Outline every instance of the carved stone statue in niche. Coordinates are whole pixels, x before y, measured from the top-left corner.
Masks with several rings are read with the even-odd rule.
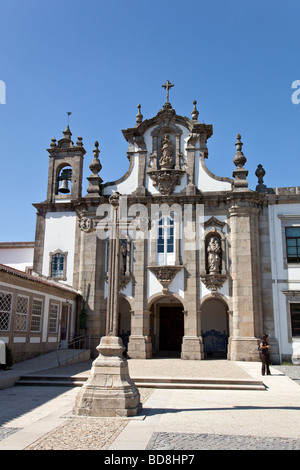
[[[172,169],[174,164],[173,157],[173,145],[170,139],[170,138],[169,134],[166,134],[163,139],[161,148],[162,152],[162,156],[159,161],[161,169]]]
[[[208,244],[207,249],[207,262],[208,270],[209,274],[213,274],[220,273],[221,256],[220,258],[221,249],[219,240],[215,237],[211,237]]]
[[[122,275],[125,275],[127,267],[127,244],[125,240],[121,240],[120,247],[120,271]]]

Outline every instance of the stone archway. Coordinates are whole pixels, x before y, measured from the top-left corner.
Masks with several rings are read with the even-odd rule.
[[[204,356],[206,359],[211,358],[227,358],[229,330],[228,313],[228,306],[226,302],[219,298],[211,297],[202,302],[200,313],[201,317],[201,332],[204,348]]]
[[[149,307],[150,315],[150,329],[153,352],[153,356],[166,357],[180,357],[182,346],[182,342],[184,334],[184,307],[182,302],[177,298],[173,296],[161,296],[153,301]]]

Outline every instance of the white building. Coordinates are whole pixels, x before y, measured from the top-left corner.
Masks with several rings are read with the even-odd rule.
[[[215,176],[208,168],[209,155],[207,143],[213,132],[212,125],[200,124],[195,101],[191,119],[177,114],[168,100],[153,118],[144,120],[139,107],[134,126],[123,131],[128,147],[129,169],[120,180],[104,183],[99,175],[102,167],[99,158],[100,152],[96,141],[86,193],[82,194],[82,171],[85,152],[81,136],[74,144],[69,125],[58,142],[53,138],[50,145],[47,199],[35,205],[37,212],[36,237],[34,247],[33,272],[73,288],[82,293],[84,309],[77,312],[77,328],[92,335],[96,347],[100,337],[110,331],[107,309],[107,295],[113,281],[110,274],[110,238],[113,228],[111,215],[117,206],[121,224],[121,241],[118,332],[122,336],[131,358],[148,358],[174,352],[182,358],[203,360],[208,357],[226,357],[230,360],[260,360],[257,346],[263,333],[269,334],[271,341],[271,356],[273,363],[291,359],[295,362],[300,361],[300,188],[267,188],[263,182],[264,170],[260,164],[257,169],[258,184],[255,189],[248,188],[246,162],[242,147],[241,136],[237,135],[231,176]]]

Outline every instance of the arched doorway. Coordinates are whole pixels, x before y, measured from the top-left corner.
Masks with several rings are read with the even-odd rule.
[[[153,302],[150,308],[150,326],[153,355],[161,357],[180,357],[182,344],[182,339],[184,335],[184,309],[182,303],[174,297],[163,297]]]
[[[220,299],[210,298],[203,303],[201,307],[201,335],[203,340],[204,350],[204,358],[227,358],[227,352],[229,331],[228,320],[228,307],[226,303]]]

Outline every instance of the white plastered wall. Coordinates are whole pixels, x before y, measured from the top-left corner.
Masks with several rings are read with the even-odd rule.
[[[24,247],[20,248],[0,248],[0,263],[25,272],[25,269],[33,266],[33,258],[34,248],[28,247]]]
[[[75,243],[76,215],[75,212],[50,212],[46,214],[45,227],[44,252],[43,258],[42,274],[46,276],[50,275],[49,271],[50,261],[50,253],[60,250],[63,252],[67,252],[67,260],[66,281],[60,281],[72,286],[73,284],[74,255]]]

